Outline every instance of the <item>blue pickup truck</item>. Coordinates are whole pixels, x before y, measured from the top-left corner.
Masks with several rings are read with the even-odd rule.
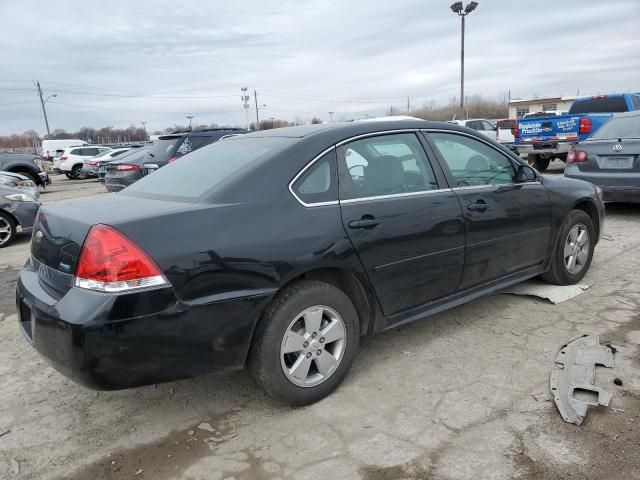
[[[577,98],[565,115],[519,119],[514,127],[515,145],[519,154],[527,156],[528,162],[540,171],[545,171],[551,160],[555,158],[559,158],[564,161],[572,145],[586,139],[605,123],[614,113],[640,110],[640,94],[628,93],[624,94],[612,94]]]

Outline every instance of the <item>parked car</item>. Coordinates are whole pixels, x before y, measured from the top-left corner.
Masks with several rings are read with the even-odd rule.
[[[44,171],[41,157],[32,154],[12,153],[0,153],[0,171],[5,171],[15,173],[19,173],[27,177],[38,185],[45,185],[51,183],[48,174]]]
[[[448,123],[452,123],[476,130],[491,139],[496,141],[497,133],[497,129],[495,125],[488,120],[484,119],[469,119],[465,120],[452,120]]]
[[[83,146],[88,145],[85,141],[78,139],[57,139],[55,140],[43,140],[41,146],[42,157],[50,161],[52,161],[55,156],[57,151],[62,151],[66,148],[70,146]]]
[[[133,150],[111,162],[104,166],[105,170],[104,179],[106,189],[110,192],[117,192],[134,183],[142,177],[142,165],[147,157],[148,147]],[[104,175],[101,171],[100,175]]]
[[[640,110],[626,113],[617,114],[587,140],[574,146],[567,156],[567,163],[564,175],[569,178],[575,178],[587,181],[599,186],[604,191],[604,201],[635,202],[640,202]]]
[[[29,233],[32,231],[40,203],[28,192],[22,189],[0,184],[0,248],[8,246],[13,240],[19,228],[25,233]]]
[[[61,372],[88,387],[106,389],[125,388],[248,366],[257,382],[275,397],[297,406],[324,398],[343,381],[356,355],[360,337],[400,326],[539,275],[552,284],[571,284],[580,281],[588,270],[604,221],[604,209],[598,188],[586,182],[559,177],[543,177],[512,152],[475,131],[447,123],[419,121],[379,121],[283,128],[233,137],[204,147],[144,178],[116,195],[71,200],[42,207],[28,260],[17,281],[19,324],[25,338]]]
[[[17,173],[8,172],[4,171],[0,171],[0,185],[3,185],[20,189],[27,192],[37,200],[40,195],[37,184],[28,177]]]
[[[85,147],[67,147],[61,156],[54,158],[54,171],[65,174],[67,178],[77,180],[83,178],[83,165],[85,159],[102,155],[110,150],[110,148],[102,146],[87,146]]]
[[[215,128],[182,133],[160,136],[156,141],[148,153],[149,157],[143,166],[142,172],[145,176],[191,152],[217,141],[226,136],[246,133],[247,130],[236,128]]]
[[[614,113],[640,110],[640,96],[636,94],[611,94],[577,98],[574,102],[566,115],[556,115],[544,117],[527,118],[519,120],[516,138],[516,147],[521,154],[527,155],[528,162],[540,171],[545,171],[552,159],[558,158],[565,162],[568,153],[574,143],[587,139],[612,117]]]
[[[87,158],[83,160],[83,164],[82,173],[84,177],[98,177],[100,167],[113,160],[120,155],[131,150],[127,147],[125,148],[114,148],[105,152],[98,156],[91,158]]]

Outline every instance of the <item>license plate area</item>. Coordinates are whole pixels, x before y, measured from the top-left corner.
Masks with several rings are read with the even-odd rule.
[[[629,169],[633,168],[633,156],[600,156],[596,159],[598,160],[598,164],[601,169]]]
[[[99,173],[106,173],[106,167],[104,166],[100,166],[98,170]]]

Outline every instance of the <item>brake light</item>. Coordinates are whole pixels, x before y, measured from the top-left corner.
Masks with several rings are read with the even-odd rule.
[[[589,134],[591,130],[591,119],[589,118],[580,118],[579,123],[579,133],[582,134]]]
[[[512,133],[514,137],[515,138],[519,138],[518,124],[517,120],[515,120],[512,129]]]
[[[63,161],[69,158],[66,156],[62,156],[58,158],[58,160]]]
[[[89,165],[94,166],[99,162],[95,161],[91,161],[90,160]]]
[[[139,166],[135,165],[124,164],[120,164],[115,167],[116,172],[117,171],[130,171],[139,170],[140,168]]]
[[[175,156],[170,158],[169,158],[167,162],[168,164],[172,163],[178,159],[179,158]]]
[[[114,228],[106,225],[99,224],[91,227],[81,251],[75,275],[75,287],[107,293],[124,292],[146,288],[167,286],[168,284],[157,265],[132,241]]]
[[[571,149],[567,155],[567,164],[576,163],[582,163],[588,161],[588,156],[587,152],[577,149]]]

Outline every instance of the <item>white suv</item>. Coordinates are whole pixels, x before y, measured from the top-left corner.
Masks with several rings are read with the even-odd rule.
[[[95,157],[103,154],[110,150],[108,147],[98,146],[78,146],[74,147],[69,147],[65,148],[63,154],[54,159],[54,170],[63,173],[70,179],[79,179],[83,177],[82,169],[84,159],[90,157]]]
[[[469,119],[465,120],[452,120],[447,123],[452,123],[467,127],[475,130],[493,140],[496,140],[497,133],[497,129],[495,125],[488,120],[484,119]]]

